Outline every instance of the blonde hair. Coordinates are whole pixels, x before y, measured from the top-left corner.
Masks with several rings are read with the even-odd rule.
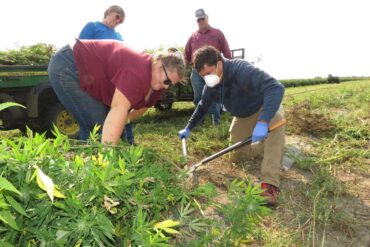
[[[154,63],[160,61],[161,61],[166,68],[167,69],[172,72],[176,71],[180,79],[180,80],[184,77],[186,72],[185,69],[185,65],[184,60],[182,54],[176,49],[178,48],[170,48],[164,52],[162,51],[155,54],[154,53],[153,61]]]
[[[122,20],[122,22],[125,18],[125,13],[122,7],[121,7],[117,5],[113,5],[109,7],[107,8],[109,9],[105,10],[104,14],[104,18],[106,18],[109,14],[113,12],[119,14],[121,16]]]

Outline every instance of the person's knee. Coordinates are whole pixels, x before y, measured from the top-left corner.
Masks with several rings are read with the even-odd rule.
[[[274,117],[273,119],[275,123],[276,122],[277,122],[283,119],[284,119],[284,115],[282,113],[278,112],[277,112]]]

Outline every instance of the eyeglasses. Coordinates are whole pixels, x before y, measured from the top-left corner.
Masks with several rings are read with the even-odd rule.
[[[197,19],[197,21],[198,23],[205,20],[205,18],[201,18]]]
[[[116,14],[115,17],[116,19],[120,21],[120,23],[123,23],[123,20],[120,15]]]
[[[163,82],[164,85],[171,87],[173,85],[171,81],[168,77],[168,75],[164,65],[163,64],[162,62],[162,67],[165,73],[166,78]]]

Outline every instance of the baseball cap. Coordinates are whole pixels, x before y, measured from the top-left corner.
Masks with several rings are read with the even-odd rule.
[[[202,18],[206,18],[207,16],[204,10],[205,9],[198,9],[197,11],[196,9],[195,16],[197,20]]]

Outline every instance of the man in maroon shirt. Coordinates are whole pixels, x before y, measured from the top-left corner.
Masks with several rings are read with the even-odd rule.
[[[197,50],[202,47],[206,45],[210,45],[214,47],[223,54],[223,56],[230,59],[231,57],[231,52],[227,41],[224,35],[221,30],[211,27],[208,22],[208,16],[203,9],[198,9],[195,13],[195,15],[199,29],[190,36],[185,47],[185,59],[187,64],[193,64],[194,55]],[[201,98],[202,93],[205,82],[204,80],[195,69],[192,69],[191,77],[191,81],[193,89],[194,95],[194,99],[193,101],[196,107],[197,106]],[[213,124],[220,124],[220,103],[215,103],[210,107],[210,112],[212,115]]]
[[[69,112],[71,112],[78,122],[80,127],[80,139],[84,140],[88,138],[90,132],[96,124],[103,126],[102,131],[102,143],[117,144],[127,121],[132,120],[140,116],[161,97],[162,93],[172,85],[177,83],[185,74],[184,63],[181,56],[173,52],[169,52],[153,56],[150,54],[138,52],[127,47],[123,42],[112,40],[78,40],[72,49],[69,45],[62,48],[51,58],[48,69],[49,81],[59,99]]]

